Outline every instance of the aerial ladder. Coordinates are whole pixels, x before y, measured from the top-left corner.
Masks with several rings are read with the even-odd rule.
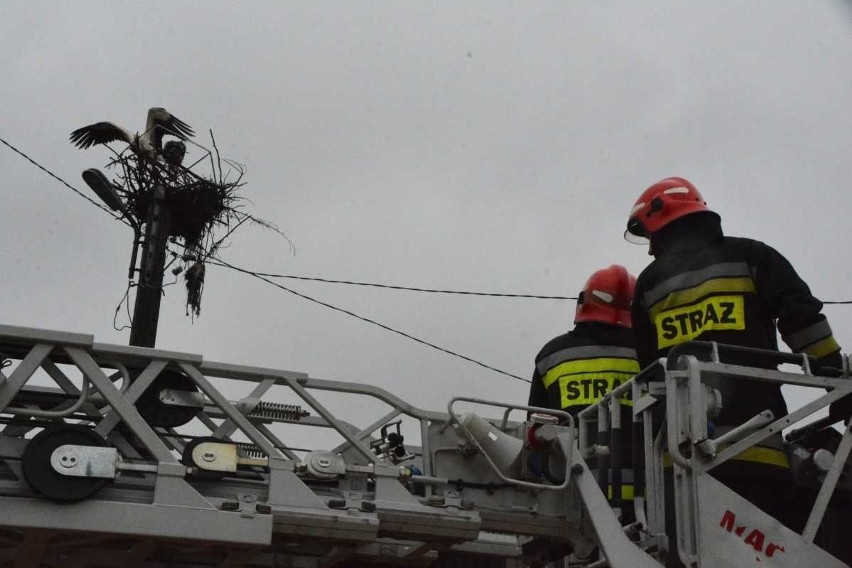
[[[852,392],[847,368],[839,378],[813,375],[804,356],[760,351],[760,356],[794,370],[745,367],[725,363],[726,345],[686,343],[575,417],[561,411],[466,397],[451,397],[445,412],[424,410],[372,385],[314,378],[299,372],[208,361],[199,355],[95,342],[91,335],[0,325],[0,567],[246,567],[415,566],[649,568],[675,564],[698,567],[841,567],[847,565],[818,545],[819,530],[852,492],[847,460],[852,443],[849,423],[833,430],[834,417],[814,419],[832,403]],[[763,439],[786,431],[790,456],[801,483],[814,487],[810,516],[804,529],[795,533],[715,479],[712,470]],[[724,402],[713,382],[724,376],[814,388],[818,396],[786,417],[758,411],[752,420],[718,437],[708,430],[708,421]],[[358,425],[341,417],[340,407],[368,409],[375,405],[383,409],[371,423]],[[632,406],[633,448],[618,445],[622,404]],[[621,477],[625,452],[632,452],[632,492]],[[813,446],[815,431],[832,443]]]

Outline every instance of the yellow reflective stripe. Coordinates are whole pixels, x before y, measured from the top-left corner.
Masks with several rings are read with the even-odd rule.
[[[789,460],[785,452],[776,449],[757,446],[750,447],[731,459],[735,460],[746,461],[765,464],[778,466],[784,468],[790,468]]]
[[[638,361],[634,359],[616,358],[595,358],[593,359],[571,360],[557,365],[549,370],[542,378],[545,388],[547,388],[557,380],[566,375],[570,375],[596,373],[606,371],[636,374],[640,370]]]
[[[635,373],[603,372],[595,372],[570,375],[559,377],[559,385],[561,397],[561,408],[579,405],[589,405],[598,402],[604,395],[633,377]],[[624,404],[632,406],[632,402],[627,398],[628,394],[618,398]]]
[[[693,303],[710,294],[755,293],[756,289],[753,279],[746,277],[737,277],[733,278],[717,278],[708,280],[694,287],[672,292],[649,308],[648,312],[652,321],[659,313],[665,310],[676,308]]]
[[[828,321],[824,319],[792,333],[782,334],[782,337],[789,347],[795,352],[800,352],[807,346],[817,342],[832,335],[832,331]]]
[[[621,484],[621,498],[624,500],[631,500],[634,498],[635,492],[634,486],[631,484]],[[609,484],[607,498],[612,501],[613,498],[613,486]]]
[[[715,330],[745,330],[745,304],[743,296],[735,295],[723,295],[721,296],[712,296],[700,302],[665,311],[659,314],[654,320],[657,333],[657,347],[661,349],[694,339],[706,331]]]
[[[643,294],[638,300],[646,310],[673,292],[689,289],[698,286],[707,281],[715,279],[749,277],[754,278],[754,273],[746,261],[740,262],[725,262],[713,264],[699,269],[680,273],[661,282]]]
[[[790,467],[789,460],[785,452],[777,449],[758,446],[753,446],[730,459],[734,460],[771,465],[786,468]],[[672,467],[672,461],[668,452],[664,452],[663,463],[664,467]]]
[[[586,346],[572,347],[561,349],[542,358],[536,364],[536,368],[540,375],[545,375],[551,368],[568,361],[583,360],[602,358],[636,359],[637,357],[635,349],[628,347],[605,345],[584,345]],[[818,337],[824,337],[827,333],[820,336]]]
[[[816,358],[820,358],[836,351],[840,350],[840,346],[832,336],[829,336],[804,348],[803,350],[806,354]]]

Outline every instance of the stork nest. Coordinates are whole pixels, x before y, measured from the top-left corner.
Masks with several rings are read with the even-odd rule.
[[[229,181],[214,169],[212,176],[202,176],[183,166],[150,161],[128,151],[116,157],[110,165],[117,169],[117,190],[124,199],[127,211],[140,226],[146,223],[151,200],[157,195],[157,187],[163,187],[161,198],[165,209],[170,212],[169,235],[179,240],[187,251],[198,252],[213,244],[209,240],[216,226],[228,226],[240,217],[240,199],[236,192],[243,184],[241,180],[244,173],[242,166],[228,162],[238,171],[234,181]]]
[[[175,159],[165,151],[154,161],[139,155],[127,148],[112,159],[106,166],[114,171],[113,187],[123,201],[125,217],[139,234],[147,222],[152,200],[159,198],[169,215],[168,232],[172,262],[182,262],[172,272],[177,274],[183,271],[187,290],[187,315],[199,316],[205,270],[204,261],[214,258],[235,230],[248,220],[277,233],[286,239],[285,235],[272,224],[244,212],[238,191],[243,185],[244,165],[220,158],[216,149],[214,154],[206,149],[201,158],[187,167],[182,164],[183,154]],[[204,175],[196,173],[202,169],[210,171]],[[223,172],[223,161],[228,170]]]
[[[235,199],[234,188],[204,179],[197,179],[181,185],[164,185],[163,205],[170,211],[169,234],[181,240],[185,248],[196,250],[216,224],[227,224],[228,214],[233,212]],[[152,197],[152,191],[135,194],[132,212],[135,218],[142,223],[147,222],[147,216]]]

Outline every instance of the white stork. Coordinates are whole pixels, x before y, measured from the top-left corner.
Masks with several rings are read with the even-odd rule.
[[[162,150],[162,140],[164,135],[172,135],[182,140],[194,136],[194,131],[190,126],[173,115],[163,108],[156,107],[149,109],[145,131],[141,134],[135,134],[111,122],[99,122],[77,129],[70,134],[70,141],[82,150],[98,144],[105,144],[115,141],[124,141],[139,155],[151,160],[155,160]]]

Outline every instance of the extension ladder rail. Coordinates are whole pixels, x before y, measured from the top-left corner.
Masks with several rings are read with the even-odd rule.
[[[199,355],[98,343],[89,335],[0,325],[0,508],[0,561],[13,558],[28,565],[156,566],[170,557],[203,566],[341,565],[351,561],[427,565],[440,556],[458,554],[503,560],[522,557],[524,544],[537,539],[564,545],[587,537],[577,532],[582,512],[564,489],[542,500],[537,491],[502,483],[483,455],[462,455],[449,415],[420,409],[375,386],[312,378],[303,373],[206,361]],[[336,416],[318,397],[325,391],[375,399],[391,409],[370,424],[356,426]],[[335,432],[343,441],[332,449],[295,447],[283,442],[280,428],[315,429]],[[421,445],[402,447],[401,438],[388,431],[403,418],[417,423]],[[252,390],[233,402],[224,393],[237,383]],[[522,425],[503,420],[503,429],[514,434]]]

